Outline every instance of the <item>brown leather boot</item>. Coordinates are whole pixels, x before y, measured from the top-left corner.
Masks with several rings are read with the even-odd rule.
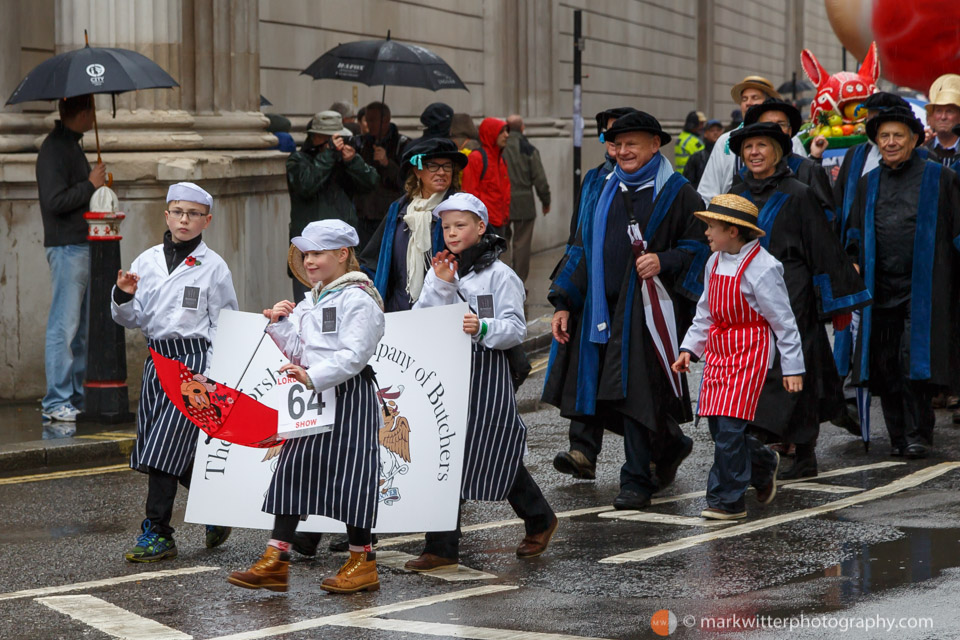
[[[281,559],[282,552],[275,547],[268,546],[260,559],[252,565],[248,571],[231,573],[227,580],[230,584],[249,589],[266,589],[279,592],[286,592],[288,588],[288,578],[289,554],[286,559]]]
[[[334,593],[353,593],[361,591],[377,591],[380,586],[377,570],[376,561],[366,559],[366,552],[357,552],[351,551],[348,561],[343,565],[335,576],[324,579],[320,585],[323,590]]]

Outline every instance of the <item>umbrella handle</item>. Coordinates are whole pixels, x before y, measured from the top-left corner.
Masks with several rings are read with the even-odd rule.
[[[113,182],[114,181],[113,174],[108,172],[106,182],[106,186],[112,188]]]

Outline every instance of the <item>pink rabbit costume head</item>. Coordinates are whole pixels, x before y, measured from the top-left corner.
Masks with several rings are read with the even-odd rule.
[[[876,43],[871,43],[860,69],[856,73],[844,71],[829,75],[811,51],[804,49],[801,54],[801,63],[808,78],[816,85],[817,93],[811,104],[811,120],[816,124],[821,123],[818,117],[821,113],[834,111],[842,117],[845,123],[851,123],[862,120],[867,113],[861,109],[858,114],[855,107],[860,104],[868,97],[877,91],[876,83],[880,75],[880,66]]]

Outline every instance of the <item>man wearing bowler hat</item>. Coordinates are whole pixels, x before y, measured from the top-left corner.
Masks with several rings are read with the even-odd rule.
[[[956,272],[960,265],[960,181],[955,172],[938,163],[921,159],[915,148],[923,141],[924,127],[908,108],[894,107],[882,111],[867,123],[867,136],[881,150],[880,165],[859,180],[845,234],[847,252],[857,264],[875,303],[863,311],[853,354],[853,381],[880,396],[884,418],[891,442],[891,455],[925,459],[931,452],[935,417],[930,403],[935,392],[956,386],[956,373],[960,360],[960,343],[956,336],[960,290]]]
[[[620,491],[613,504],[616,509],[641,509],[649,505],[651,495],[671,483],[679,465],[692,449],[692,442],[678,426],[691,418],[689,395],[683,378],[678,379],[676,393],[653,338],[668,331],[667,318],[674,320],[676,335],[682,335],[690,323],[693,307],[702,292],[702,271],[709,252],[704,240],[704,224],[692,214],[703,206],[695,190],[659,152],[671,140],[654,116],[636,110],[617,119],[603,136],[617,146],[616,166],[607,180],[592,212],[583,212],[575,241],[568,247],[548,296],[556,311],[552,323],[554,342],[543,400],[560,408],[563,417],[603,426],[622,425],[626,458],[620,474]],[[664,294],[655,298],[660,327],[647,326],[643,292],[649,279]],[[650,471],[651,461],[656,462],[656,477]],[[627,235],[633,225],[634,236]]]

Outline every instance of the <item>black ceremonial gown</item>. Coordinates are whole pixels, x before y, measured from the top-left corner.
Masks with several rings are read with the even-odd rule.
[[[833,316],[847,313],[870,304],[870,296],[810,188],[792,176],[786,161],[782,161],[773,176],[759,181],[748,175],[744,182],[734,187],[731,192],[749,199],[761,209],[758,224],[768,234],[760,240],[764,247],[783,264],[785,281],[801,337],[805,367],[803,390],[799,393],[789,393],[784,389],[778,352],[767,375],[753,423],[787,442],[802,444],[814,442],[819,432],[819,423],[833,418],[841,410],[843,401],[841,382],[834,363],[824,323]]]

